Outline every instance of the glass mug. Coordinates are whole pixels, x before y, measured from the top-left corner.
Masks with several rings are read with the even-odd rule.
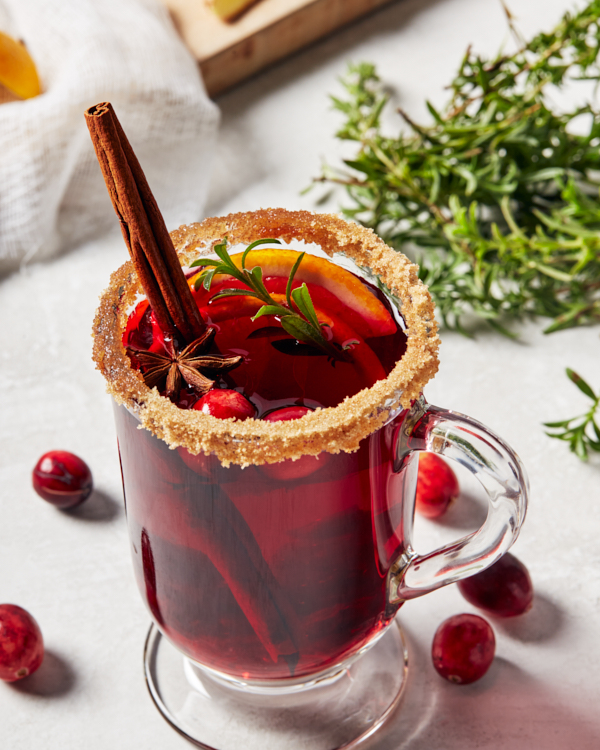
[[[206,451],[196,453],[177,441],[163,424],[154,432],[140,428],[143,414],[138,398],[123,399],[123,381],[113,391],[123,483],[136,581],[154,621],[146,644],[145,667],[150,692],[163,715],[184,735],[206,748],[260,747],[277,737],[287,749],[309,745],[316,750],[353,746],[374,732],[397,705],[405,685],[406,650],[394,616],[404,602],[475,573],[496,561],[514,542],[526,513],[527,481],[519,459],[501,439],[469,417],[428,405],[421,394],[423,382],[432,372],[428,353],[400,389],[367,394],[369,419],[361,418],[359,398],[352,451],[315,451],[274,462],[235,462],[236,441],[252,450],[257,436],[239,435],[230,441],[234,460]],[[412,459],[423,449],[459,462],[479,479],[489,498],[488,518],[477,532],[424,556],[414,552],[412,538],[417,462]],[[264,236],[307,239],[326,247],[350,231],[353,245],[380,243],[370,232],[327,216],[324,224],[337,223],[333,237],[307,229],[307,212],[278,212],[276,221],[260,212],[220,219],[228,226],[205,226],[204,237],[239,236],[245,242]],[[411,334],[421,339],[416,349],[434,351],[435,327],[417,299],[422,290],[412,275],[408,290],[395,287],[389,298],[402,306],[402,322],[407,324],[408,348],[403,358],[411,362]],[[190,246],[188,232],[202,230],[186,228],[175,244]],[[362,265],[362,248],[345,247]],[[342,442],[351,431],[345,421],[337,433]],[[117,326],[113,340],[100,345],[110,349],[121,333]],[[96,345],[105,332],[97,327]]]

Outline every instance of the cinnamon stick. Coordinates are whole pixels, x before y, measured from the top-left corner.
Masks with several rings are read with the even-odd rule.
[[[207,329],[195,303],[161,213],[140,165],[110,103],[104,102],[89,108],[84,114],[97,157],[115,210],[119,218],[122,232],[139,279],[162,331],[170,336],[179,334],[189,344]]]

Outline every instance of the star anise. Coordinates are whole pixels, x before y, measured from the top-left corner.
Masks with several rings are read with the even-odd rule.
[[[203,371],[225,373],[239,365],[243,358],[242,356],[207,355],[203,354],[210,346],[215,334],[215,328],[208,328],[203,334],[179,352],[172,339],[165,337],[164,342],[165,354],[126,347],[127,354],[139,362],[144,381],[149,388],[165,385],[165,395],[173,400],[178,398],[183,380],[202,396],[210,390],[215,381],[205,376]]]

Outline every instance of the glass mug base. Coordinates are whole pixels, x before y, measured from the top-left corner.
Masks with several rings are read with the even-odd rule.
[[[406,644],[400,626],[396,619],[379,639],[359,657],[344,665],[333,675],[284,688],[267,687],[259,691],[227,684],[184,656],[152,624],[147,637],[144,654],[145,675],[150,695],[161,714],[177,731],[197,746],[209,750],[264,750],[270,747],[284,747],[288,750],[338,750],[357,746],[381,727],[401,701],[406,683],[408,664]]]

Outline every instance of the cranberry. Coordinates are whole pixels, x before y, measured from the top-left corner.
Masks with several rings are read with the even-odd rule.
[[[129,318],[122,339],[123,346],[129,346],[135,349],[163,352],[164,348],[164,335],[159,326],[154,312],[150,306],[148,300],[142,300],[136,307],[134,311]],[[135,366],[139,367],[139,362],[136,361]],[[129,357],[136,358],[133,354]]]
[[[416,510],[422,515],[429,518],[435,518],[444,514],[452,501],[459,495],[459,486],[458,481],[453,471],[444,460],[434,453],[421,452],[419,456],[418,475],[416,495]]]
[[[44,654],[43,636],[36,621],[26,610],[16,605],[8,604],[1,604],[0,609],[0,679],[9,682],[13,682],[23,678],[36,671],[42,662]]]
[[[264,464],[259,467],[262,472],[273,478],[284,481],[303,478],[322,468],[329,460],[330,454],[322,453],[318,456],[303,456],[296,461],[286,460],[276,463]],[[303,406],[291,406],[275,410],[262,417],[264,421],[272,422],[293,420],[300,418],[313,410]]]
[[[197,401],[193,406],[194,409],[221,419],[225,419],[233,417],[239,420],[243,420],[255,416],[256,410],[253,404],[244,396],[240,393],[234,390],[224,389],[212,389]]]
[[[511,553],[507,553],[495,563],[485,570],[459,582],[458,586],[461,593],[469,603],[491,614],[501,617],[509,617],[523,614],[531,608],[533,600],[533,587],[527,568],[515,557]]]
[[[91,494],[93,487],[92,475],[88,465],[80,458],[74,454],[66,451],[50,451],[42,456],[38,461],[32,473],[32,480],[35,491],[44,499],[59,508],[71,508],[80,504]]]
[[[493,631],[488,622],[479,616],[471,614],[460,614],[449,618],[440,625],[435,634],[432,646],[432,656],[434,667],[442,677],[457,684],[469,684],[481,678],[488,670],[493,660],[495,651],[495,639]]]
[[[295,405],[293,406],[280,408],[272,411],[263,417],[263,421],[273,422],[294,420],[304,416],[312,411],[310,408],[302,406]]]

